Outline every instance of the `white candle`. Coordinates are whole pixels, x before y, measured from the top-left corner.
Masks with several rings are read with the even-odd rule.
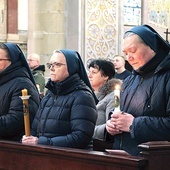
[[[114,95],[114,108],[115,106],[114,112],[119,112],[120,110],[120,86],[118,85],[115,86]]]

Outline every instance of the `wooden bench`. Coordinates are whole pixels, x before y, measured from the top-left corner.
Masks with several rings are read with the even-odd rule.
[[[52,147],[40,145],[25,145],[20,143],[4,141],[0,141],[0,169],[17,170],[49,170],[57,169],[58,170],[89,170],[93,169],[102,170],[112,170],[110,169],[117,170],[164,170],[169,169],[170,165],[170,142],[151,142],[139,145],[142,149],[143,157],[139,157],[124,155],[110,154],[106,152],[91,151],[87,150],[66,148]]]

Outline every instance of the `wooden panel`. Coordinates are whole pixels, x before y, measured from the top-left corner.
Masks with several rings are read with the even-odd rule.
[[[145,158],[130,156],[123,156],[111,155],[107,153],[103,152],[91,151],[77,149],[61,148],[57,148],[38,145],[39,146],[22,145],[24,144],[10,142],[0,141],[0,169],[14,169],[21,170],[25,169],[38,170],[44,169],[44,170],[48,169],[71,170],[89,170],[93,169],[102,170],[112,170],[110,169],[119,170],[142,170],[148,164]]]
[[[169,170],[170,168],[170,142],[166,141],[152,141],[154,142],[149,142],[139,145],[140,148],[142,148],[142,150],[141,154],[148,160],[149,164],[147,165],[147,169],[160,170]]]

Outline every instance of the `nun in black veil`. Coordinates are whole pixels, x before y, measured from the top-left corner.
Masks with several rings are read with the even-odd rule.
[[[29,137],[23,136],[22,143],[31,144],[41,144],[55,146],[75,148],[88,148],[91,143],[96,121],[97,117],[96,105],[97,101],[96,97],[91,87],[87,74],[80,56],[78,52],[72,50],[65,49],[54,52],[47,66],[50,71],[50,78],[46,85],[46,87],[48,90],[46,95],[41,102],[39,109],[37,113],[33,122],[32,129],[32,136]]]
[[[117,113],[113,113],[110,120],[107,121],[106,128],[108,133],[107,136],[111,135],[114,139],[113,149],[120,149],[125,151],[132,155],[140,155],[140,148],[138,148],[138,145],[145,142],[154,141],[170,141],[170,72],[170,46],[153,28],[148,25],[140,25],[142,26],[137,26],[126,32],[124,36],[123,50],[129,63],[133,68],[132,74],[123,82],[120,97],[120,109],[123,114]]]
[[[28,94],[32,96],[30,98],[29,100],[29,104],[30,122],[32,123],[33,120],[39,105],[39,97],[38,92],[35,85],[35,82],[28,65],[24,55],[18,45],[11,43],[0,43],[0,128],[0,139],[5,140],[20,141],[22,137],[24,134],[24,122],[23,103],[20,97],[18,97],[22,95],[22,91],[23,89],[27,89],[28,90]]]

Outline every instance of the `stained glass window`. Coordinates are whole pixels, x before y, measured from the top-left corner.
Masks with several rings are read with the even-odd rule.
[[[141,25],[141,0],[124,0],[124,25],[130,25],[132,26]]]

